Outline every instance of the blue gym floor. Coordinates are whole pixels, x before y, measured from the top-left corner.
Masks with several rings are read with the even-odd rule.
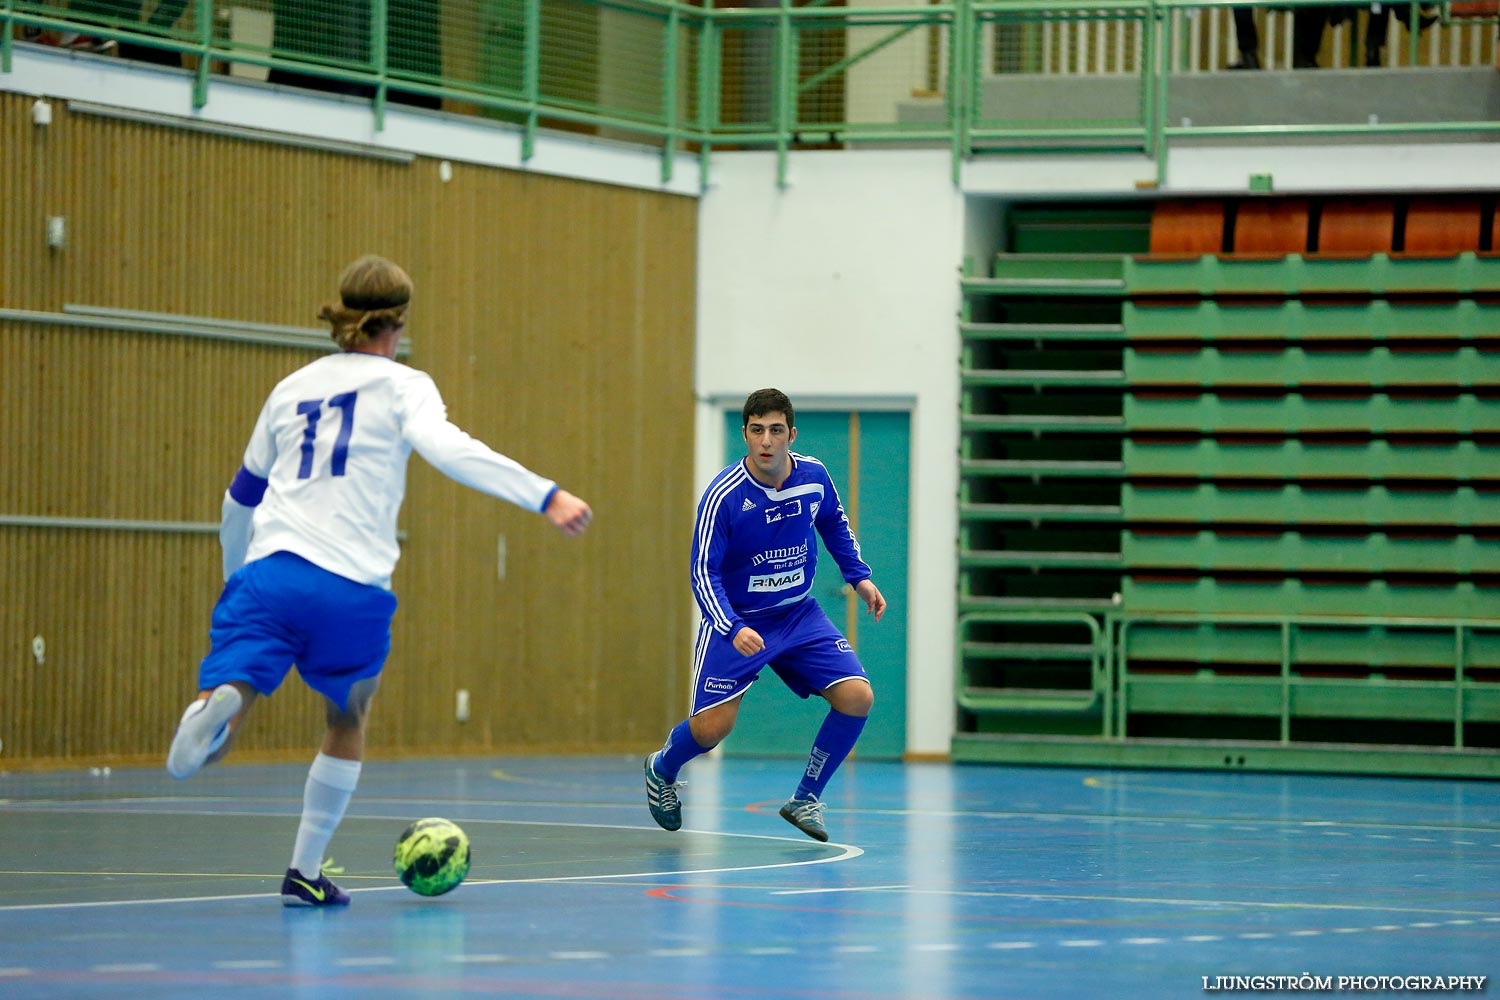
[[[684,771],[685,830],[673,835],[655,828],[644,806],[638,757],[370,761],[330,853],[354,902],[347,910],[283,910],[276,895],[297,824],[305,766],[218,765],[181,784],[154,770],[0,773],[0,996],[8,998],[345,997],[735,998],[1199,998],[1221,976],[1500,976],[1500,784],[1470,781],[850,762],[829,788],[830,844],[811,842],[775,814],[797,777],[797,761],[703,758]],[[468,881],[446,897],[424,899],[399,886],[388,863],[396,837],[409,821],[436,814],[459,821],[471,835],[475,861]]]

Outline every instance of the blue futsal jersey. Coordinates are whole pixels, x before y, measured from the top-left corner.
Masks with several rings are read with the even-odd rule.
[[[796,605],[809,597],[817,563],[816,532],[850,584],[857,584],[873,575],[862,557],[836,489],[824,465],[816,459],[791,452],[792,473],[778,491],[756,481],[741,459],[719,473],[706,489],[698,507],[691,556],[691,575],[694,594],[707,626],[729,639],[752,618]]]

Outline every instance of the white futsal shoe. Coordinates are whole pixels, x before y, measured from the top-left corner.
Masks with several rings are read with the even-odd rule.
[[[206,699],[197,699],[184,711],[170,749],[167,761],[167,771],[175,779],[185,779],[196,773],[210,756],[223,745],[229,734],[228,723],[240,709],[243,700],[240,693],[231,683],[218,686]]]

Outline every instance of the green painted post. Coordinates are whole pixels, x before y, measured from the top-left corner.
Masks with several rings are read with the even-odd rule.
[[[677,110],[678,34],[680,26],[680,19],[678,7],[674,5],[669,9],[666,24],[666,37],[662,56],[664,120],[667,130],[663,143],[660,178],[664,185],[672,179],[674,158],[678,140],[677,131]]]
[[[707,189],[709,179],[711,139],[718,124],[718,84],[721,72],[719,46],[719,36],[715,17],[712,11],[706,11],[702,34],[699,45],[699,124],[702,135],[699,152],[700,191]]]
[[[795,74],[793,63],[791,12],[791,0],[780,0],[780,9],[777,23],[776,44],[773,63],[772,128],[776,136],[777,166],[777,182],[779,186],[786,186],[788,151],[791,127],[795,112]]]
[[[387,0],[372,0],[370,11],[370,29],[371,33],[370,48],[376,79],[373,107],[376,132],[383,131],[388,92],[388,9]]]
[[[1290,743],[1291,688],[1292,626],[1290,619],[1283,619],[1280,624],[1281,644],[1281,695],[1280,740],[1282,744]]]
[[[1159,190],[1166,184],[1168,152],[1165,129],[1168,111],[1168,79],[1170,75],[1166,68],[1171,65],[1172,51],[1170,31],[1163,27],[1165,13],[1158,5],[1156,0],[1152,0],[1151,17],[1154,27],[1147,40],[1151,57],[1148,63],[1148,70],[1157,81],[1155,134],[1156,186]],[[1157,51],[1151,51],[1151,45],[1153,41],[1160,47]],[[1161,73],[1156,71],[1161,66]]]
[[[1114,739],[1113,696],[1115,686],[1114,673],[1114,637],[1117,624],[1117,614],[1109,610],[1103,617],[1101,631],[1096,637],[1096,641],[1101,647],[1103,679],[1103,698],[1102,707],[1103,739],[1108,740]]]
[[[1409,65],[1414,67],[1418,64],[1419,55],[1421,4],[1413,0],[1409,7],[1407,25]]]
[[[956,186],[961,181],[961,167],[972,155],[972,137],[974,121],[978,114],[980,78],[979,53],[982,47],[979,43],[980,21],[970,0],[956,0],[954,12],[952,70],[954,76],[949,93],[956,96],[949,127],[956,133],[955,146],[954,181]]]
[[[1466,626],[1461,622],[1455,624],[1454,721],[1454,748],[1461,749],[1464,745],[1464,718],[1465,710],[1464,687],[1464,663],[1466,654],[1465,641]]]
[[[525,24],[523,46],[522,89],[527,108],[522,140],[521,158],[523,162],[529,161],[534,153],[539,119],[538,110],[540,99],[541,0],[525,0]]]
[[[198,37],[198,64],[194,74],[192,104],[195,109],[200,109],[206,105],[208,98],[208,88],[211,65],[211,53],[213,46],[213,30],[214,16],[212,0],[195,0],[195,18]],[[9,31],[5,33],[8,39]]]
[[[0,72],[8,73],[12,71],[14,24],[12,16],[13,10],[13,0],[4,0],[3,9],[3,17],[0,17],[0,29],[4,30],[0,37]]]
[[[1156,148],[1155,143],[1160,124],[1155,103],[1156,95],[1156,76],[1152,69],[1152,60],[1155,50],[1151,40],[1153,26],[1152,11],[1148,10],[1139,22],[1142,41],[1141,60],[1138,70],[1141,74],[1141,84],[1138,90],[1143,131],[1143,149],[1149,156]]]

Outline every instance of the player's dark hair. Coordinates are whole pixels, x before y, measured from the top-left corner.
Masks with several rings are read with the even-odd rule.
[[[412,280],[402,268],[385,258],[375,255],[366,255],[351,263],[340,277],[340,301],[323,306],[318,316],[331,324],[331,336],[343,350],[354,349],[366,343],[390,327],[403,325],[413,289]]]
[[[742,409],[742,426],[747,426],[751,418],[775,412],[784,414],[789,429],[795,426],[793,404],[786,394],[775,388],[761,388],[749,394]]]

